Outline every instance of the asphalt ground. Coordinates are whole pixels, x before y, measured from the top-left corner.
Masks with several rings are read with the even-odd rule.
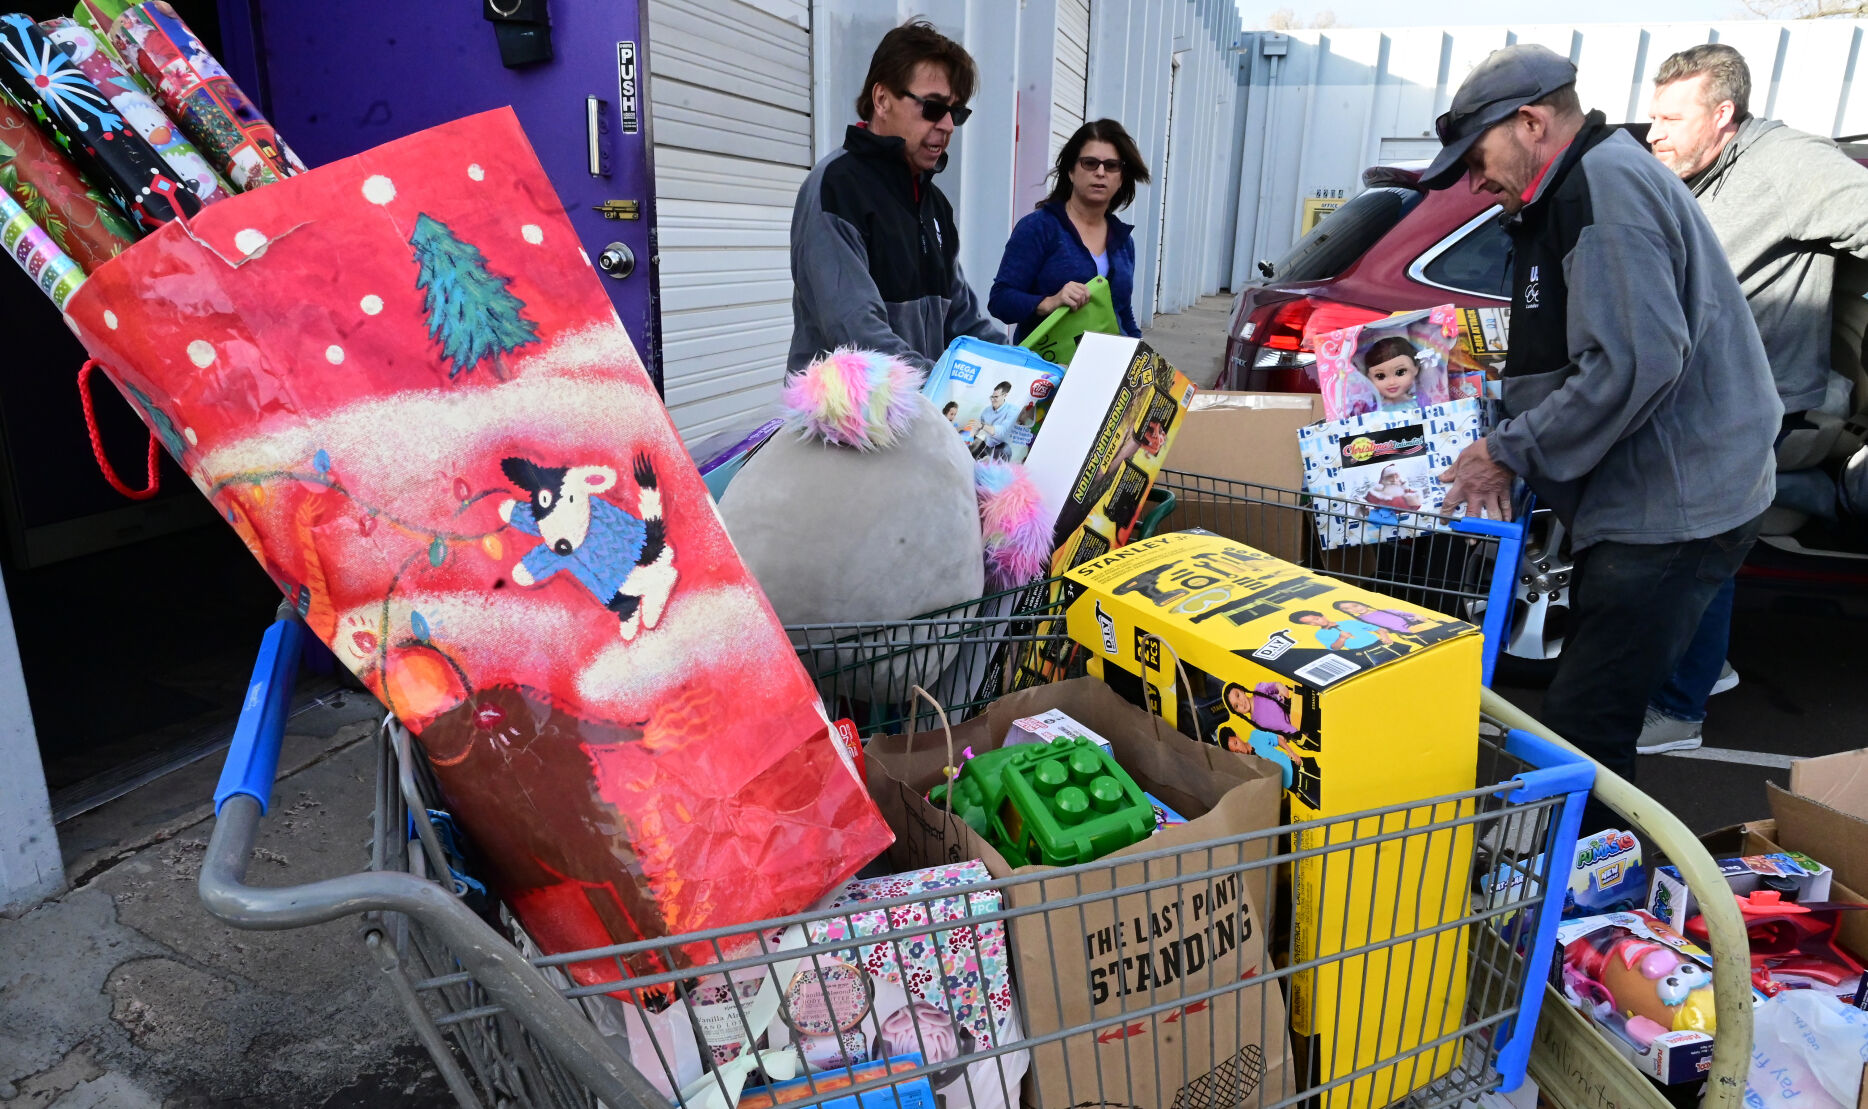
[[[1705,746],[1701,751],[1640,758],[1634,783],[1700,833],[1746,821],[1770,818],[1765,782],[1788,786],[1788,761],[1868,747],[1868,625],[1859,608],[1868,598],[1858,586],[1834,585],[1819,590],[1793,592],[1741,579],[1736,601],[1728,660],[1741,676],[1739,686],[1710,700],[1704,731]],[[1541,706],[1542,690],[1499,686],[1499,692],[1534,716]]]

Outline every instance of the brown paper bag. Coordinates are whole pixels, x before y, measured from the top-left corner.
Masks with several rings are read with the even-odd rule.
[[[898,838],[889,859],[900,870],[978,857],[994,877],[1033,877],[1006,890],[1014,918],[1008,921],[1020,999],[1031,1038],[1102,1021],[1099,1027],[1035,1047],[1022,1098],[1027,1106],[1189,1107],[1266,1105],[1294,1091],[1283,993],[1277,983],[1238,984],[1272,971],[1265,950],[1263,911],[1277,889],[1275,869],[1262,864],[1275,842],[1267,838],[1215,847],[1210,842],[1278,825],[1281,795],[1278,771],[1268,763],[1186,738],[1091,678],[1020,690],[952,729],[953,751],[999,748],[1014,719],[1058,708],[1110,741],[1115,758],[1142,787],[1189,819],[1077,872],[1035,865],[1013,870],[984,837],[925,798],[951,761],[943,731],[877,738],[867,747],[867,784]]]

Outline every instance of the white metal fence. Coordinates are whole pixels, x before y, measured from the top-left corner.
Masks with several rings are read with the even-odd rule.
[[[1256,277],[1255,261],[1282,253],[1298,235],[1306,198],[1355,195],[1363,169],[1379,162],[1431,157],[1437,146],[1431,125],[1471,68],[1493,50],[1512,43],[1542,43],[1576,62],[1584,106],[1604,111],[1612,122],[1645,122],[1654,74],[1666,56],[1692,45],[1717,40],[1744,53],[1753,75],[1752,112],[1809,131],[1837,137],[1868,133],[1868,81],[1857,80],[1868,20],[1767,21],[1719,23],[1552,25],[1322,30],[1248,34],[1241,41],[1248,68],[1236,189],[1238,208],[1227,284],[1236,289]]]

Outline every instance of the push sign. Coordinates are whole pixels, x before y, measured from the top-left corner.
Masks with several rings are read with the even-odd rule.
[[[635,41],[618,41],[617,46],[617,60],[619,87],[619,100],[623,134],[635,134],[639,133],[639,109],[637,63],[637,49]]]

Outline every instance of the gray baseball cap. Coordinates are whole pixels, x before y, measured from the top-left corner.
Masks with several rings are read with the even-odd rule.
[[[1464,171],[1462,160],[1475,140],[1487,129],[1507,119],[1519,109],[1577,81],[1577,70],[1570,61],[1541,44],[1510,45],[1492,53],[1470,72],[1453,97],[1451,107],[1435,121],[1435,132],[1444,147],[1419,180],[1429,190],[1452,186]]]

